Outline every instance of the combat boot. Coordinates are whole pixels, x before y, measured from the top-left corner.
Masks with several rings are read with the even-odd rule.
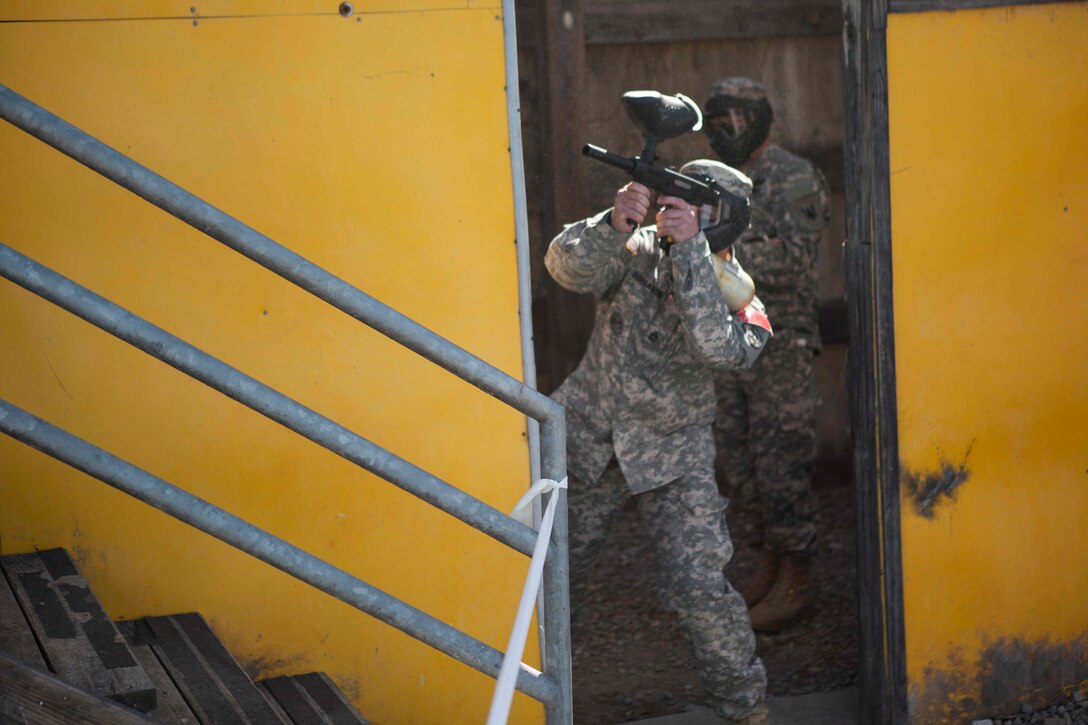
[[[758,632],[765,633],[779,632],[797,619],[810,602],[811,587],[809,570],[810,562],[808,558],[792,555],[782,555],[780,559],[777,579],[767,596],[749,611],[753,629]]]
[[[780,558],[776,553],[766,550],[761,550],[756,569],[746,581],[744,585],[739,591],[749,609],[765,599],[772,589],[776,581],[780,565]]]

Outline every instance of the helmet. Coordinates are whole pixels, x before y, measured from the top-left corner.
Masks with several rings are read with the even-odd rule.
[[[720,80],[714,85],[704,108],[705,123],[703,129],[707,135],[711,146],[724,162],[733,166],[742,166],[749,160],[752,154],[769,136],[773,115],[764,87],[758,81],[741,77],[733,77]]]
[[[730,246],[740,234],[748,228],[750,219],[749,199],[752,189],[752,183],[746,175],[718,161],[706,159],[699,159],[687,163],[680,168],[680,173],[701,179],[720,192],[721,199],[716,209],[704,205],[700,212],[700,225],[707,238],[711,251],[716,253]]]

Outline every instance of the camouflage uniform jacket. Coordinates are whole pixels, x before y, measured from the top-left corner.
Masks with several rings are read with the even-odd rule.
[[[572,475],[588,483],[596,481],[614,454],[633,494],[656,489],[711,462],[713,441],[710,426],[716,412],[712,370],[751,367],[770,335],[769,330],[744,320],[764,318],[759,300],[737,314],[731,315],[721,295],[710,259],[710,252],[704,234],[672,247],[668,256],[659,251],[654,227],[645,227],[630,235],[615,231],[608,222],[608,211],[569,226],[552,241],[544,261],[554,280],[571,291],[596,294],[598,300],[595,324],[583,361],[552,396],[567,409],[568,466]]]
[[[804,344],[818,350],[820,345],[816,305],[816,256],[822,231],[830,217],[828,186],[822,174],[812,163],[772,143],[755,161],[741,169],[753,180],[753,191],[751,196],[752,224],[740,237],[735,246],[746,270],[750,274],[774,324],[778,346],[788,341],[792,344]]]

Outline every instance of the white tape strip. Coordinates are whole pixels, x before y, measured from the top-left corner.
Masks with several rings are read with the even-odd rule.
[[[542,577],[543,569],[559,496],[554,494],[550,497],[542,519],[522,596],[496,684],[486,725],[506,725],[508,718],[518,673],[531,620],[533,608]],[[550,479],[539,479],[523,496],[513,510],[513,516],[526,507],[536,498],[545,493],[568,487],[567,479],[558,482]]]

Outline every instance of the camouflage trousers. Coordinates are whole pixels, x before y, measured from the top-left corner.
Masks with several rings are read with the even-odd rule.
[[[776,553],[811,554],[817,533],[815,500],[811,488],[812,467],[816,452],[815,422],[819,398],[814,379],[814,354],[808,346],[792,344],[795,340],[773,338],[752,369],[717,373],[715,383],[718,406],[715,423],[715,440],[730,496],[746,511],[758,510],[764,548]]]
[[[766,673],[763,664],[755,654],[755,640],[745,602],[725,578],[722,570],[734,552],[724,518],[724,502],[717,490],[708,454],[707,467],[694,475],[685,476],[661,488],[634,496],[636,504],[655,546],[658,570],[658,590],[664,607],[674,610],[691,637],[703,685],[719,713],[727,718],[746,715],[765,697]],[[590,565],[606,539],[615,518],[631,494],[614,458],[598,481],[590,484],[573,478],[570,483],[568,497],[572,608],[576,614],[584,598]]]

